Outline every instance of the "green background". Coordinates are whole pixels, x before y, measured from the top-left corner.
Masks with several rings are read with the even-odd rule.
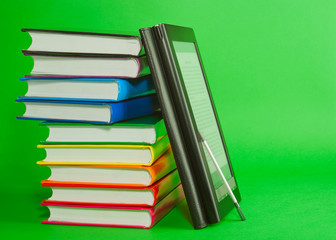
[[[336,239],[336,164],[335,160],[336,146],[336,2],[332,0],[284,0],[280,1],[260,0],[202,1],[100,1],[96,0],[64,1],[27,0],[23,1],[3,1],[1,9],[1,113],[1,203],[0,226],[3,239],[33,238],[40,239],[190,239]],[[33,62],[29,57],[24,57],[20,51],[31,44],[28,34],[20,32],[21,27],[68,30],[72,29],[105,32],[137,31],[141,27],[152,26],[159,23],[167,23],[192,27],[195,31],[206,72],[243,198],[241,206],[248,219],[242,223],[234,210],[220,223],[195,231],[190,224],[185,203],[175,209],[151,230],[43,225],[38,222],[48,216],[48,211],[38,203],[52,193],[47,189],[41,189],[39,181],[48,177],[48,170],[37,166],[35,162],[44,158],[45,153],[35,147],[40,141],[46,139],[47,131],[38,125],[37,121],[19,121],[14,118],[23,114],[24,106],[14,102],[17,96],[25,95],[26,85],[18,79],[31,71]]]

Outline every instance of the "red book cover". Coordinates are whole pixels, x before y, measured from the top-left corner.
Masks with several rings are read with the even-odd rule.
[[[57,203],[41,203],[41,205],[49,207],[51,213],[50,217],[41,223],[50,224],[77,225],[96,226],[119,227],[144,228],[151,228],[177,205],[180,201],[184,199],[184,195],[181,183],[178,187],[177,187],[164,198],[153,207],[139,207],[121,206],[83,205],[55,204]],[[80,211],[85,213],[86,211],[90,212],[90,210],[99,210],[100,214],[102,211],[105,212],[113,211],[120,212],[144,212],[149,214],[150,218],[149,223],[143,224],[140,222],[136,224],[128,224],[128,222],[132,222],[132,219],[123,219],[123,222],[121,224],[121,219],[104,219],[104,223],[102,223],[97,220],[90,219],[90,215],[86,215],[86,220],[71,220],[73,221],[66,220],[62,220],[62,217],[56,216],[55,218],[52,213],[54,211],[51,209],[55,209],[58,208],[63,211],[72,210],[71,214],[76,215],[76,210],[80,210]]]
[[[145,192],[151,191],[154,197],[154,201],[149,204],[144,203],[114,202],[110,199],[108,199],[104,202],[96,202],[76,201],[69,201],[59,200],[53,199],[53,196],[49,199],[42,202],[45,203],[71,204],[78,205],[103,205],[110,206],[108,205],[121,206],[134,206],[153,207],[156,203],[160,201],[171,192],[174,188],[180,184],[179,176],[176,169],[170,173],[160,180],[151,186],[147,187],[133,186],[117,186],[114,184],[85,183],[69,182],[55,182],[46,180],[42,181],[42,187],[53,187],[53,194],[57,188],[71,188],[74,193],[78,190],[85,188],[86,189],[106,189],[123,191],[123,190],[127,191],[132,190],[147,191]]]

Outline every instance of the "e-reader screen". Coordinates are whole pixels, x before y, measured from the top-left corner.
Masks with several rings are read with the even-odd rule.
[[[208,144],[231,188],[234,188],[236,185],[232,175],[223,143],[219,127],[217,123],[216,116],[210,98],[200,61],[196,48],[195,43],[193,42],[172,41],[178,63],[182,76],[182,83],[184,86],[189,103],[195,120],[196,126],[198,130]],[[205,146],[203,146],[203,149],[210,172],[212,181],[216,192],[217,198],[219,201],[225,197],[228,192],[219,175]]]

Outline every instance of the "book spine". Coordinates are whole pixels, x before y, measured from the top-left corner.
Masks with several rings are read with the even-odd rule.
[[[169,140],[168,135],[165,135],[164,137],[160,139],[161,140],[157,142],[151,146],[152,152],[152,157],[153,155],[152,162],[154,162],[170,147],[170,143]]]
[[[144,76],[150,74],[150,70],[148,64],[147,57],[145,56],[141,56],[137,58],[136,59],[137,63],[138,61],[139,70],[138,68],[138,73],[136,77],[139,77]]]
[[[135,79],[126,80],[122,79],[118,80],[118,96],[117,101],[127,100],[128,99],[143,95],[149,94],[154,92],[155,91],[153,83],[150,77],[146,75],[146,77]]]
[[[162,66],[162,60],[157,46],[155,41],[155,37],[151,28],[142,28],[140,32],[148,59],[148,63],[150,67],[157,93],[158,93],[158,100],[160,104],[163,116],[165,120],[168,135],[172,136],[170,140],[176,163],[190,212],[193,223],[196,229],[207,227],[207,219],[200,192],[198,188],[193,170],[189,162],[187,154],[185,150],[184,141],[177,119],[176,111],[174,108],[173,101],[169,94],[169,89],[167,84],[164,70]]]
[[[125,101],[109,104],[111,109],[111,115],[110,122],[108,123],[112,123],[126,120],[130,119],[144,116],[149,115],[154,113],[158,107],[158,103],[157,103],[155,95],[149,95],[151,96],[141,97]]]
[[[183,189],[181,183],[180,185],[170,192],[167,196],[154,206],[154,208],[150,209],[149,210],[150,213],[152,217],[152,224],[149,228],[153,226],[159,221],[166,215],[183,200],[185,196],[184,195]]]
[[[149,172],[152,178],[150,185],[156,182],[160,179],[167,175],[169,173],[176,169],[176,166],[173,154],[172,154],[171,150],[168,150],[165,154],[161,156],[160,160],[157,160],[152,167],[147,167],[147,169]],[[161,158],[166,158],[163,162],[161,159]]]
[[[158,141],[167,134],[167,132],[164,121],[163,119],[159,121],[155,124],[154,128],[155,126],[156,140],[157,141]]]
[[[140,37],[138,36],[136,36],[137,39],[139,43],[140,48],[139,51],[137,55],[138,56],[142,55],[144,51],[143,44]]]
[[[180,179],[177,171],[176,169],[170,173],[158,182],[157,184],[153,185],[152,190],[154,194],[155,198],[155,201],[153,205],[154,205],[162,199],[169,194],[170,191],[180,184]]]

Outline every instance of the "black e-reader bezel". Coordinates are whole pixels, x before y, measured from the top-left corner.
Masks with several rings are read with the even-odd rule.
[[[163,60],[166,67],[166,73],[167,81],[169,85],[171,98],[173,99],[176,112],[179,120],[180,128],[183,132],[184,139],[186,147],[189,153],[189,157],[194,159],[195,167],[205,169],[205,173],[200,175],[198,180],[200,184],[199,188],[203,188],[202,184],[206,179],[210,184],[210,189],[202,189],[203,193],[205,208],[217,208],[218,216],[209,213],[208,218],[210,224],[218,221],[218,217],[222,219],[228,212],[234,208],[234,205],[228,194],[219,201],[216,196],[216,193],[212,181],[202,145],[202,140],[198,133],[197,127],[189,99],[186,89],[176,53],[174,47],[173,41],[180,42],[192,42],[195,46],[196,50],[205,81],[205,83],[216,121],[218,130],[220,135],[227,159],[231,174],[234,180],[235,186],[232,190],[239,202],[241,198],[239,190],[232,167],[231,162],[220,126],[220,122],[217,116],[215,105],[213,102],[211,93],[207,81],[197,43],[193,29],[189,28],[165,24],[160,24],[153,27],[158,45],[162,52]],[[215,206],[211,206],[211,202],[215,201]],[[212,199],[208,199],[206,198],[212,195]],[[206,191],[210,191],[210,193],[206,193]]]

